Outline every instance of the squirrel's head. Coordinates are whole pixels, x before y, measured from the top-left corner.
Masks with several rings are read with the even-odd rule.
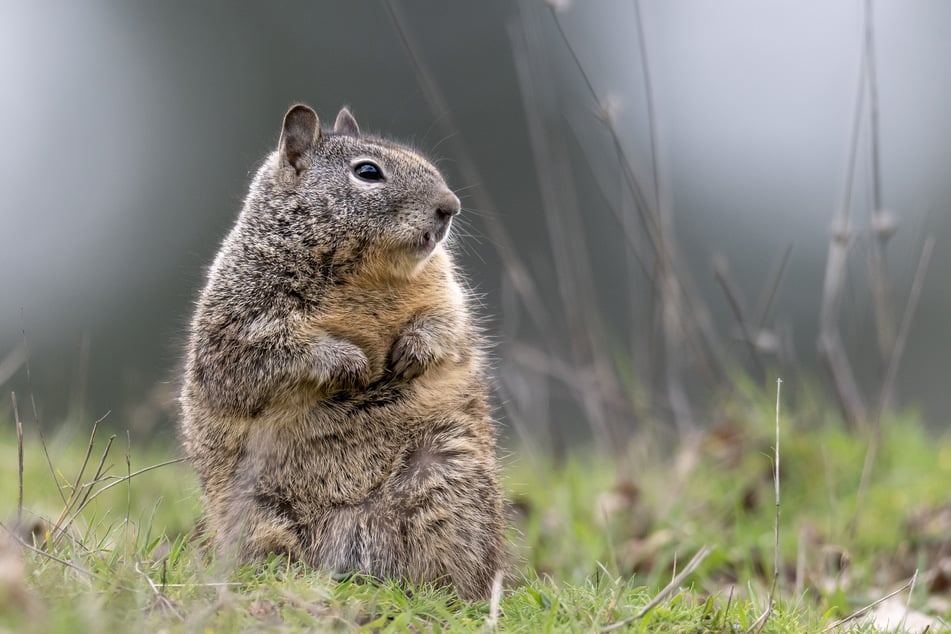
[[[375,269],[410,276],[441,247],[449,232],[452,218],[460,212],[460,202],[431,163],[410,149],[375,137],[362,135],[355,119],[345,107],[339,112],[332,131],[322,131],[316,113],[307,105],[295,105],[286,113],[277,151],[266,161],[252,187],[251,199],[257,198],[260,203],[246,206],[256,224],[315,251],[319,255],[347,258],[352,264],[369,263]]]

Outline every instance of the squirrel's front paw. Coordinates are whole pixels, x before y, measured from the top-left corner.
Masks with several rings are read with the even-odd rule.
[[[313,377],[318,384],[343,389],[353,389],[366,386],[370,382],[371,370],[369,360],[363,351],[357,346],[349,342],[338,340],[331,343],[322,343],[315,346],[312,370]]]
[[[406,380],[410,380],[419,376],[436,361],[436,354],[426,337],[419,332],[410,330],[403,333],[399,336],[393,346],[390,357],[390,369],[394,377]]]

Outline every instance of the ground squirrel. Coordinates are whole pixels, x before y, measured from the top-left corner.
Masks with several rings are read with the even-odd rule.
[[[275,552],[340,572],[359,572],[378,577],[449,584],[467,599],[487,597],[496,574],[503,568],[503,507],[487,384],[485,344],[470,312],[470,296],[458,280],[445,240],[461,204],[432,163],[406,147],[362,133],[347,108],[340,111],[332,131],[322,131],[314,110],[298,104],[286,113],[278,146],[257,172],[239,217],[214,260],[191,323],[183,389],[181,435],[188,458],[201,479],[207,523],[218,546],[251,561]]]

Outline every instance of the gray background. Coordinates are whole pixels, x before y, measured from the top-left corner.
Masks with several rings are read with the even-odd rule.
[[[565,385],[572,378],[525,361],[525,350],[540,350],[543,363],[568,358],[572,335],[559,290],[566,269],[594,291],[578,299],[600,316],[607,352],[618,367],[637,367],[657,335],[646,323],[647,284],[634,272],[611,207],[623,199],[616,152],[597,117],[598,107],[543,2],[405,2],[396,4],[452,114],[452,137],[425,97],[394,24],[382,3],[42,2],[0,4],[0,71],[5,80],[0,112],[3,247],[0,251],[0,383],[8,391],[35,395],[42,423],[89,422],[107,411],[114,426],[171,438],[175,370],[192,301],[222,236],[233,221],[256,163],[275,145],[282,115],[295,100],[309,102],[328,123],[346,103],[364,128],[410,144],[436,158],[464,199],[462,262],[484,302],[502,381],[502,417],[523,422],[529,435],[550,433],[549,420],[584,429],[583,408]],[[844,180],[862,42],[861,2],[643,1],[642,2],[657,108],[661,184],[672,205],[680,247],[726,345],[744,363],[727,303],[713,280],[711,259],[724,255],[737,285],[751,304],[761,290],[768,269],[788,242],[794,251],[774,313],[796,352],[770,367],[792,378],[791,395],[827,381],[816,357],[817,317],[831,220]],[[951,71],[951,3],[879,2],[875,11],[884,203],[901,222],[887,253],[896,314],[901,314],[924,235],[936,237],[936,248],[899,378],[900,404],[921,407],[929,423],[943,427],[951,400],[948,332],[951,219]],[[595,0],[567,6],[560,18],[596,92],[616,106],[616,128],[635,164],[650,170],[642,69],[632,2]],[[855,235],[842,329],[851,355],[871,393],[880,377],[866,278],[868,163],[864,133],[856,176]],[[573,179],[571,240],[585,245],[582,262],[553,245],[543,198],[548,163],[532,149],[529,127],[534,123],[562,145]],[[556,325],[554,341],[542,337],[518,305],[500,247],[524,264]],[[547,69],[534,79],[546,89],[527,110],[517,64]],[[477,183],[461,168],[460,143],[480,173]],[[486,221],[502,223],[509,247],[493,238]],[[639,424],[634,412],[612,409],[627,428]],[[639,376],[643,390],[655,390],[656,378]],[[31,381],[27,382],[23,341],[28,344]]]

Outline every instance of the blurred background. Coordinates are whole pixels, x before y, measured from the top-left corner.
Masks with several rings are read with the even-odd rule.
[[[89,423],[108,412],[111,427],[173,440],[177,373],[187,321],[206,268],[235,217],[257,164],[276,144],[283,113],[294,101],[308,102],[328,124],[342,104],[349,105],[363,129],[403,141],[435,159],[463,199],[464,213],[455,232],[461,265],[482,299],[497,361],[499,411],[511,443],[556,450],[590,439],[608,446],[647,424],[676,431],[716,423],[716,400],[752,389],[774,390],[772,379],[782,375],[788,399],[816,394],[858,427],[875,420],[882,409],[916,407],[931,426],[945,426],[950,405],[951,251],[951,71],[951,4],[938,0],[915,2],[590,1],[392,2],[353,3],[5,2],[0,5],[0,65],[5,83],[0,108],[1,249],[0,385],[18,396],[21,418],[43,424]],[[2,398],[0,414],[13,414],[9,397]]]

